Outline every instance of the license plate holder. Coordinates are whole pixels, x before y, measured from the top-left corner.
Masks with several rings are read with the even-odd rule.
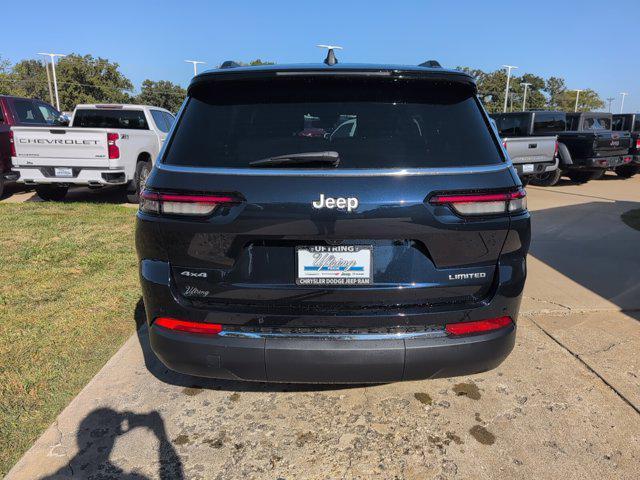
[[[296,284],[308,286],[320,285],[325,286],[329,285],[346,286],[368,285],[372,283],[371,270],[373,251],[373,247],[369,245],[342,245],[338,246],[296,246]]]
[[[532,164],[524,164],[522,167],[522,168],[523,173],[530,173],[534,172],[534,165]]]
[[[56,177],[60,177],[67,178],[73,177],[73,172],[72,168],[68,167],[55,167],[54,170],[54,174]]]

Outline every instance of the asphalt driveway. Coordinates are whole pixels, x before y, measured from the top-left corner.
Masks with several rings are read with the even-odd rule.
[[[566,183],[550,188],[528,188],[534,228],[528,279],[514,352],[497,370],[466,377],[370,386],[339,387],[272,385],[204,380],[173,374],[160,365],[149,349],[145,328],[141,328],[93,379],[9,473],[7,479],[62,478],[187,478],[191,479],[406,478],[561,478],[565,479],[606,478],[637,479],[640,462],[640,282],[640,233],[621,222],[620,214],[640,207],[640,177],[625,181],[610,177],[581,186]],[[140,302],[130,321],[141,320],[143,307]]]

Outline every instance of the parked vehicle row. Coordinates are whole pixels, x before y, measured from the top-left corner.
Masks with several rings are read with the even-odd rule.
[[[492,115],[499,133],[517,171],[524,183],[531,181],[537,185],[548,186],[554,185],[563,175],[578,183],[583,183],[603,175],[605,171],[612,170],[626,178],[638,172],[637,160],[638,142],[630,131],[636,118],[617,121],[616,128],[612,130],[614,117],[611,113],[590,112],[570,113],[550,111],[529,111],[525,112],[504,113]],[[554,153],[550,158],[551,142],[554,142]]]
[[[66,127],[61,121],[50,128],[39,126],[14,126],[11,130],[13,172],[18,175],[18,182],[35,188],[39,196],[46,200],[58,200],[64,197],[70,185],[86,185],[92,188],[100,188],[106,185],[122,185],[126,190],[129,201],[136,202],[174,119],[171,113],[161,108],[142,105],[106,105],[84,104],[76,107],[72,115],[70,126]]]

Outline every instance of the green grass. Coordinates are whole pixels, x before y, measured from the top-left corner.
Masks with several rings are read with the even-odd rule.
[[[0,205],[0,478],[4,475],[71,400],[135,330],[134,309],[140,296],[133,239],[135,209],[115,205],[80,203],[34,203],[12,204],[5,203]]]
[[[627,212],[623,213],[621,217],[624,223],[630,227],[640,231],[640,209],[635,209]]]

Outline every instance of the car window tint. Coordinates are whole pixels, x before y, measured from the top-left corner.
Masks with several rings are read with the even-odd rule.
[[[20,123],[31,124],[46,124],[45,119],[36,102],[26,99],[14,99],[13,104],[14,110]]]
[[[165,117],[161,111],[151,109],[153,110],[150,110],[153,120],[157,128],[162,132],[166,133],[169,131],[169,127],[167,126]]]
[[[77,109],[75,113],[73,124],[74,127],[89,128],[112,128],[129,129],[146,130],[149,128],[143,110],[97,109]]]
[[[320,151],[337,151],[341,160],[338,168],[405,168],[484,165],[502,163],[502,157],[473,91],[463,85],[412,80],[384,81],[377,79],[325,78],[285,79],[236,82],[220,82],[195,88],[174,132],[164,160],[167,164],[242,168],[253,161],[273,156]],[[350,129],[346,122],[354,122]]]
[[[494,114],[492,117],[496,123],[498,131],[501,137],[514,137],[527,136],[529,128],[529,114]]]

